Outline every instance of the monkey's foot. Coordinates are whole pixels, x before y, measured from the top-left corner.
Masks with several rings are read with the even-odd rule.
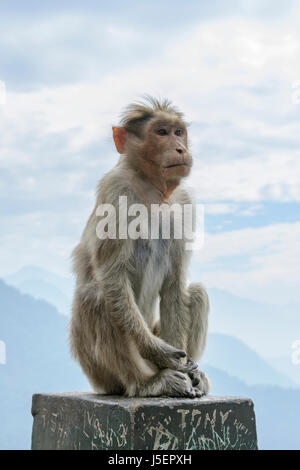
[[[206,374],[202,371],[198,369],[188,373],[189,376],[191,380],[192,385],[195,390],[196,390],[201,394],[196,396],[201,396],[206,395],[209,393],[210,387],[210,382]]]
[[[161,381],[164,383],[163,390],[163,395],[170,397],[180,397],[193,398],[197,397],[202,396],[197,388],[192,386],[190,381],[188,375],[181,372],[168,369],[164,369],[160,374]]]

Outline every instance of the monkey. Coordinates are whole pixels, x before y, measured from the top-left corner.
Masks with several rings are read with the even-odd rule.
[[[167,99],[160,100],[146,95],[143,100],[132,103],[122,112],[120,124],[112,128],[115,147],[120,156],[117,164],[99,181],[95,206],[90,216],[79,243],[72,252],[73,268],[76,275],[76,281],[70,322],[69,337],[71,354],[79,363],[95,393],[136,397],[162,396],[194,398],[209,394],[210,383],[206,374],[198,369],[197,361],[205,348],[208,326],[209,300],[205,288],[199,283],[186,284],[186,272],[190,256],[185,247],[184,238],[163,239],[160,231],[159,238],[97,237],[97,226],[99,219],[97,208],[103,204],[111,204],[120,215],[120,196],[126,197],[129,204],[143,204],[148,208],[154,204],[192,204],[191,197],[181,182],[189,175],[193,161],[188,145],[187,124],[182,113]],[[116,223],[121,224],[117,215]]]

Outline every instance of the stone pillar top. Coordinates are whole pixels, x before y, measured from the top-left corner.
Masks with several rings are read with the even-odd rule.
[[[99,395],[88,392],[67,392],[65,393],[42,393],[33,395],[32,412],[34,419],[32,438],[32,449],[87,449],[112,450],[147,449],[166,450],[177,449],[186,450],[199,449],[257,449],[257,438],[253,403],[250,398],[209,396],[193,399],[183,399],[164,397],[142,398],[129,398],[117,396]]]

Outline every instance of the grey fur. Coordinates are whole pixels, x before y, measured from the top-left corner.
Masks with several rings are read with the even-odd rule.
[[[149,198],[149,184],[131,163],[130,159],[124,154],[113,169],[103,177],[98,186],[96,205],[88,221],[80,242],[73,252],[73,265],[77,278],[70,325],[70,345],[73,356],[77,359],[95,391],[100,393],[123,394],[130,396],[157,396],[162,395],[195,397],[208,393],[209,383],[206,375],[197,370],[194,361],[182,362],[185,356],[197,360],[203,351],[206,341],[209,304],[207,295],[202,285],[193,284],[186,288],[186,270],[189,254],[184,248],[185,240],[99,239],[96,234],[96,226],[100,219],[96,215],[96,208],[102,203],[111,203],[118,210],[119,195],[127,196],[128,204],[157,202],[156,197]],[[180,184],[169,197],[169,204],[192,202],[187,192]],[[168,102],[159,106],[159,112],[174,114]],[[159,105],[154,103],[152,111],[154,117]],[[133,115],[133,106],[126,119]]]

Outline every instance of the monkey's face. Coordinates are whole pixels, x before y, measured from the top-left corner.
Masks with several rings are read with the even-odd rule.
[[[187,131],[185,125],[177,119],[165,118],[162,117],[151,121],[145,126],[143,147],[141,150],[141,156],[147,167],[152,165],[152,171],[156,172],[161,177],[167,181],[178,180],[188,175],[192,165],[192,158],[188,150],[187,135]]]

